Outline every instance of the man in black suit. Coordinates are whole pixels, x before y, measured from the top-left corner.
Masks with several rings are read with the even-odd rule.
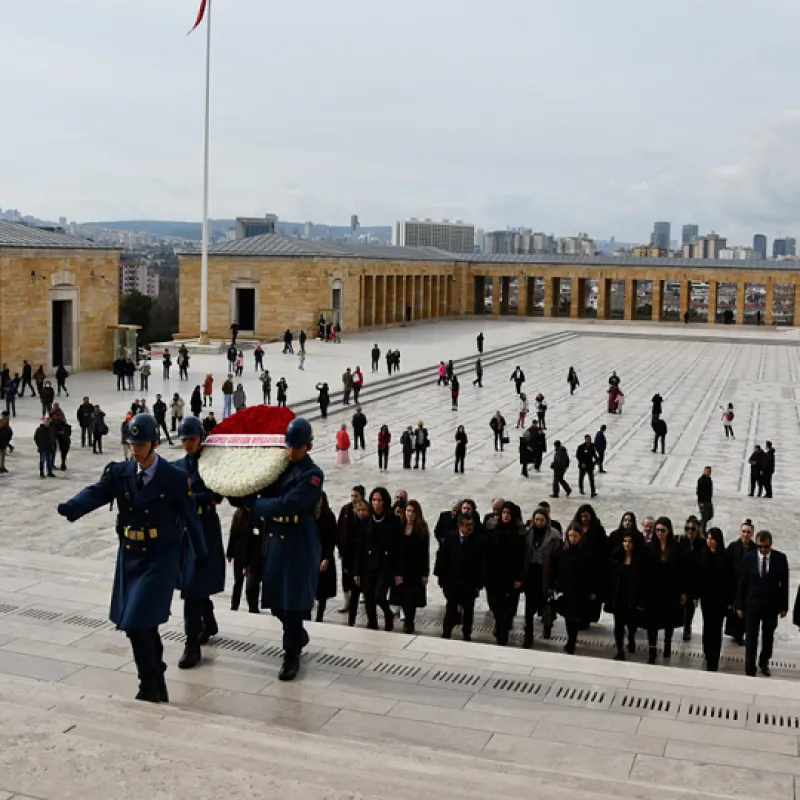
[[[453,500],[450,511],[445,511],[441,512],[434,529],[434,533],[435,537],[440,544],[448,532],[457,529],[457,523],[460,510],[461,500]]]
[[[788,611],[789,599],[789,570],[786,555],[772,549],[772,537],[770,531],[762,530],[756,536],[756,551],[747,553],[742,560],[742,572],[739,580],[737,598],[737,614],[745,620],[746,637],[745,671],[748,676],[756,676],[756,655],[758,646],[759,628],[762,633],[762,648],[758,660],[758,666],[764,676],[771,675],[768,663],[772,655],[774,634],[778,621],[778,616],[785,617]]]
[[[766,441],[766,452],[765,450],[761,474],[761,486],[764,490],[765,498],[772,499],[772,480],[775,469],[775,450],[771,441]]]
[[[448,532],[442,541],[437,555],[435,571],[446,598],[446,605],[442,637],[449,639],[461,615],[462,636],[464,641],[471,641],[475,601],[485,583],[485,556],[484,537],[474,533],[474,515],[461,513],[458,518],[458,530]]]

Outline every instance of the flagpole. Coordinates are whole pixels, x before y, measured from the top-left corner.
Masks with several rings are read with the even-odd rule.
[[[207,0],[206,17],[207,33],[206,52],[205,89],[204,130],[203,203],[201,264],[201,311],[199,344],[208,344],[208,267],[209,229],[208,209],[209,195],[209,138],[210,116],[210,68],[211,46],[211,22],[212,0]]]

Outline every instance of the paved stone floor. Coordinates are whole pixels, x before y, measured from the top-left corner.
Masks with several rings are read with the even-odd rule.
[[[463,796],[610,797],[796,797],[800,695],[797,688],[800,640],[787,619],[779,625],[773,680],[742,678],[741,649],[725,646],[722,674],[643,664],[641,650],[626,664],[610,661],[606,618],[582,639],[577,657],[560,654],[561,634],[531,651],[434,639],[442,609],[433,590],[417,638],[345,628],[337,614],[313,629],[304,681],[286,687],[275,680],[279,650],[274,619],[221,611],[224,637],[207,652],[209,664],[188,674],[169,670],[174,707],[149,709],[123,702],[135,685],[127,642],[105,622],[116,543],[109,515],[101,511],[70,527],[54,514],[55,505],[98,476],[107,460],[120,454],[112,433],[105,457],[75,448],[58,480],[40,481],[32,441],[38,403],[19,400],[10,475],[0,476],[0,621],[0,800],[13,796],[70,797],[100,789],[112,797],[138,796],[169,775],[175,797],[230,791],[263,797],[263,781],[289,797],[412,797],[438,779]],[[795,386],[800,368],[794,331],[669,326],[578,324],[484,320],[487,351],[563,331],[575,334],[534,353],[487,368],[482,391],[465,372],[459,412],[451,412],[448,392],[427,378],[383,401],[363,405],[369,420],[367,452],[347,467],[334,467],[333,434],[352,409],[315,423],[316,450],[333,506],[346,501],[351,483],[408,489],[432,521],[455,497],[472,496],[483,513],[497,494],[518,501],[527,515],[549,493],[548,474],[521,478],[514,445],[501,455],[493,451],[488,419],[498,407],[510,422],[516,415],[511,370],[519,362],[528,377],[528,395],[541,391],[548,398],[548,442],[561,437],[572,454],[583,434],[608,424],[607,475],[599,477],[596,509],[610,531],[628,508],[640,515],[667,513],[678,525],[695,509],[693,484],[706,462],[714,466],[717,522],[730,539],[744,515],[770,530],[800,578],[800,540],[794,527],[795,471],[800,454],[800,420]],[[306,375],[275,345],[268,346],[266,364],[277,378],[285,362],[291,401],[310,397],[317,379],[336,387],[345,365],[368,367],[371,342],[402,349],[403,372],[474,354],[475,321],[462,321],[356,336],[339,345],[310,344]],[[426,471],[402,471],[399,452],[393,453],[388,474],[377,473],[376,428],[386,422],[395,434],[422,418],[433,441]],[[109,374],[92,373],[72,378],[66,408],[71,418],[83,393],[104,405],[114,432],[133,393],[116,393]],[[773,438],[778,453],[774,500],[747,498],[745,460],[754,443]],[[649,399],[656,390],[662,394],[669,431],[666,456],[650,453]],[[621,417],[605,414],[605,387],[612,368],[620,374],[627,401]],[[470,440],[466,475],[452,474],[455,425],[465,424]],[[224,355],[193,358],[191,387],[209,370],[224,378]],[[701,666],[698,618],[693,642],[679,647],[672,666]],[[737,440],[725,441],[719,418],[719,405],[735,403]],[[188,401],[187,384],[153,377],[148,399],[180,389]],[[166,631],[170,664],[180,653],[179,613]],[[555,500],[554,515],[565,523],[581,500]],[[570,363],[578,370],[582,387],[570,398],[565,376]],[[250,361],[247,392],[261,396]],[[477,639],[488,639],[490,621],[482,616]]]

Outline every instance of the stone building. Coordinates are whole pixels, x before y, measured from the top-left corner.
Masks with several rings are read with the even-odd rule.
[[[314,330],[320,311],[331,309],[347,332],[439,318],[481,314],[661,321],[680,319],[688,311],[691,321],[779,324],[800,323],[800,274],[792,263],[618,255],[499,254],[480,256],[454,254],[431,248],[389,247],[308,242],[269,234],[214,246],[209,255],[209,337],[226,338],[231,321],[238,321],[243,336],[264,339],[279,337],[287,328]],[[180,338],[198,337],[200,330],[200,255],[188,252],[180,256]]]
[[[71,371],[107,367],[113,359],[113,334],[109,327],[118,322],[118,290],[119,250],[48,230],[29,227],[22,224],[0,221],[0,362],[7,362],[12,372],[20,370],[24,358],[35,366],[42,364],[49,375],[60,361]]]

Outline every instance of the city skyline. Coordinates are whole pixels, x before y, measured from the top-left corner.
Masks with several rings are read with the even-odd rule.
[[[259,215],[278,208],[286,218],[346,220],[356,212],[364,222],[385,224],[411,216],[471,220],[486,230],[510,226],[645,241],[653,220],[697,220],[745,245],[757,231],[773,239],[797,230],[800,111],[786,105],[800,57],[795,48],[800,12],[789,0],[766,0],[755,9],[712,0],[695,9],[691,27],[679,7],[654,8],[626,0],[596,6],[548,8],[507,0],[505,11],[517,21],[510,30],[477,25],[485,7],[469,0],[442,0],[433,6],[413,0],[388,23],[382,10],[362,0],[274,7],[252,0],[215,4],[212,74],[211,216]],[[74,220],[199,219],[204,36],[185,37],[196,13],[196,0],[148,0],[120,6],[88,0],[65,5],[47,0],[5,8],[0,43],[5,68],[22,78],[7,84],[5,104],[13,116],[0,155],[4,194],[0,201],[54,219],[65,213]],[[665,87],[674,99],[639,115],[629,113],[655,85]],[[680,46],[672,36],[641,37],[641,31],[681,30]],[[549,31],[530,48],[529,30]],[[547,108],[520,100],[545,95]],[[490,94],[495,111],[487,114],[481,103]],[[714,85],[715,103],[707,103],[708,85]]]

